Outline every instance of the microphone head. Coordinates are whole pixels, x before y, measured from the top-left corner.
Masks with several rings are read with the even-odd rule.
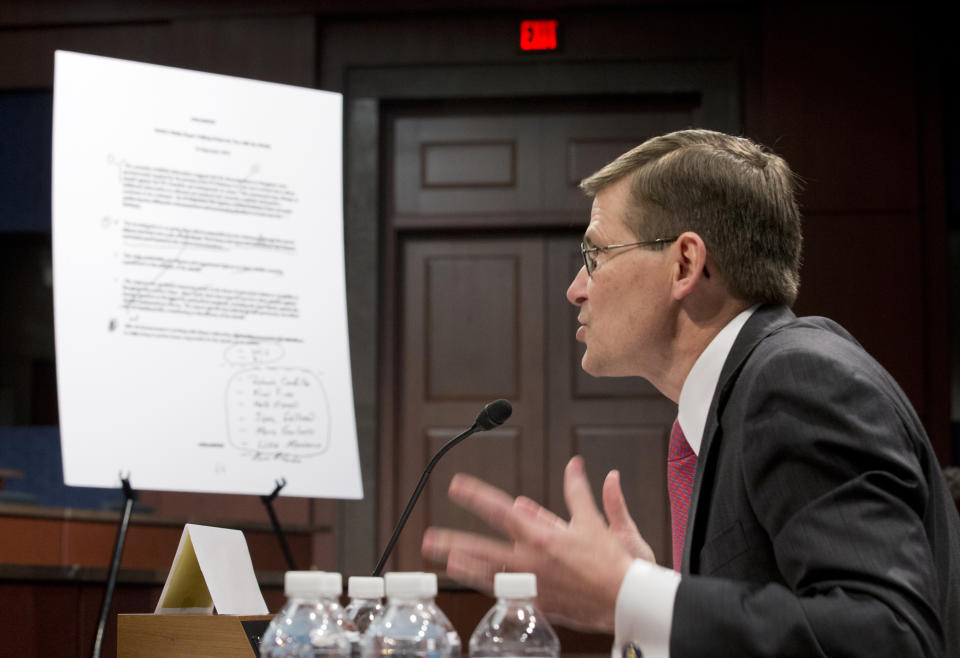
[[[512,412],[512,406],[506,399],[499,399],[487,404],[477,417],[475,424],[480,430],[488,430],[500,425],[508,419]]]

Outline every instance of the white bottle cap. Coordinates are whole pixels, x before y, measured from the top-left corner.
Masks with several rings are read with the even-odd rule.
[[[351,599],[378,599],[383,597],[384,593],[384,579],[380,577],[367,577],[351,576],[348,580],[348,594]]]
[[[342,578],[341,573],[317,571],[287,571],[284,577],[284,588],[285,594],[288,598],[318,596],[326,597],[331,596],[339,596],[342,592]]]
[[[537,594],[536,577],[534,573],[496,573],[494,580],[494,593],[497,598],[535,598]]]
[[[391,572],[386,574],[385,579],[385,590],[387,598],[418,599],[422,597],[422,573],[418,572]]]
[[[438,591],[438,579],[436,573],[421,572],[421,595],[425,598],[436,598]]]

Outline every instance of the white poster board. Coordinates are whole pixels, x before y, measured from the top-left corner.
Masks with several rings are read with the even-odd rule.
[[[283,496],[362,498],[347,332],[342,209],[342,99],[339,94],[61,51],[56,54],[54,101],[53,210],[54,304],[60,422],[65,482],[75,486],[118,486],[121,472],[136,489],[267,494],[281,477],[287,481]]]

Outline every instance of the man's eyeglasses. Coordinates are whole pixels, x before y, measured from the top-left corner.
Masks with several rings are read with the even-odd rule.
[[[597,255],[602,252],[629,247],[645,247],[665,245],[677,240],[677,236],[672,238],[664,238],[648,241],[603,246],[599,247],[587,247],[581,241],[580,249],[588,275],[591,277],[598,264]]]

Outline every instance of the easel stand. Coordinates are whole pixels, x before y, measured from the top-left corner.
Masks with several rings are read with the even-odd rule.
[[[129,522],[133,505],[136,498],[136,494],[130,485],[129,476],[121,478],[124,501],[124,508],[117,536],[108,577],[104,599],[97,630],[92,654],[93,658],[99,658],[101,653],[103,638],[114,591]]]
[[[272,505],[272,501],[276,498],[281,490],[287,483],[285,479],[276,480],[276,486],[272,493],[268,495],[260,497],[266,509],[274,531],[286,560],[289,570],[293,571],[297,570],[294,561],[293,557]]]

